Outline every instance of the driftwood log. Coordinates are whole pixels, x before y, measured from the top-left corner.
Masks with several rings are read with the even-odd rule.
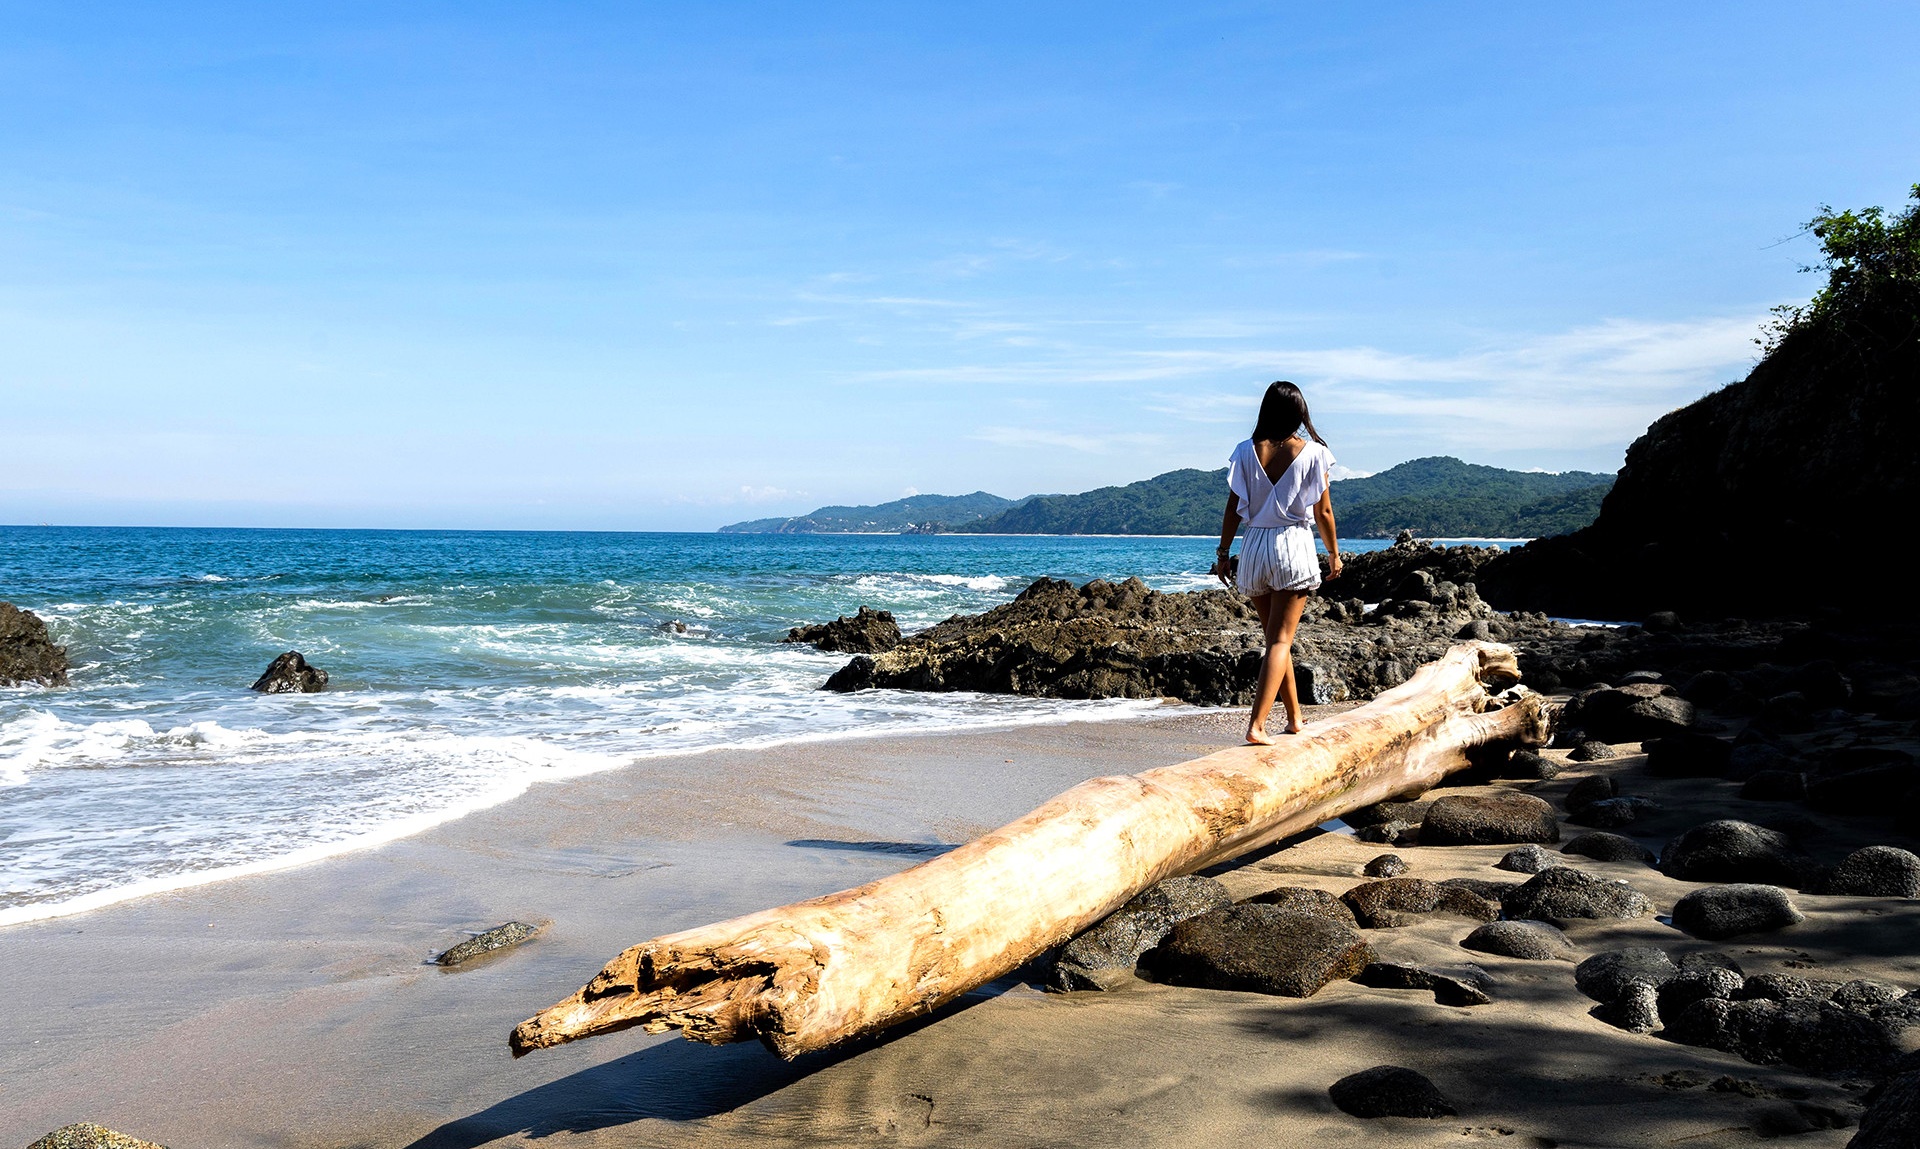
[[[678,1026],[687,1039],[716,1044],[756,1037],[788,1059],[920,1015],[1043,954],[1083,931],[1153,883],[1234,857],[1367,804],[1431,787],[1482,746],[1543,744],[1549,719],[1539,695],[1506,690],[1520,680],[1513,651],[1506,646],[1467,641],[1363,707],[1323,720],[1274,747],[1243,746],[1135,775],[1097,778],[1071,788],[1022,818],[935,859],[860,887],[647,941],[620,953],[578,993],[517,1026],[509,1041],[514,1054],[639,1025],[653,1033]]]

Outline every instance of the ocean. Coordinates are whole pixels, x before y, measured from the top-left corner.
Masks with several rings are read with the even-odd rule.
[[[1008,601],[1036,577],[1141,579],[1163,591],[1210,586],[1211,540],[1167,537],[801,536],[623,533],[0,527],[0,598],[41,615],[74,663],[68,688],[0,687],[0,924],[42,918],[380,843],[513,797],[533,784],[619,767],[649,756],[800,740],[1135,716],[1162,708],[1140,700],[1076,701],[884,691],[839,696],[817,689],[847,658],[777,641],[795,624],[827,620],[863,605],[892,611],[905,631]],[[328,691],[309,695],[258,695],[247,689],[277,654],[295,648],[331,675]]]

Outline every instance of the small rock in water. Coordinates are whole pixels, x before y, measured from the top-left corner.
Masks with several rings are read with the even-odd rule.
[[[1694,936],[1716,940],[1747,934],[1778,930],[1802,921],[1803,917],[1780,887],[1762,884],[1734,884],[1698,890],[1684,896],[1673,906],[1672,919],[1675,926]]]
[[[1481,845],[1534,842],[1558,842],[1560,826],[1551,806],[1537,797],[1513,790],[1484,795],[1449,795],[1436,800],[1427,810],[1421,823],[1420,838],[1421,845]]]
[[[1644,982],[1657,987],[1679,975],[1681,970],[1664,951],[1654,947],[1632,947],[1627,949],[1597,954],[1582,961],[1575,968],[1576,987],[1589,997],[1601,1002],[1610,1002],[1617,998],[1629,983]]]
[[[1354,1117],[1369,1118],[1389,1117],[1436,1118],[1456,1115],[1457,1110],[1429,1079],[1412,1069],[1382,1065],[1341,1078],[1329,1088],[1329,1095],[1337,1107]]]
[[[1050,982],[1059,991],[1108,989],[1132,975],[1141,955],[1161,942],[1168,932],[1181,921],[1232,904],[1225,886],[1212,878],[1189,876],[1165,880],[1135,896],[1119,909],[1066,944],[1055,957]]]
[[[831,622],[791,628],[781,643],[799,643],[811,645],[824,652],[842,652],[864,654],[884,653],[897,647],[902,642],[902,634],[891,612],[874,610],[862,604],[854,616],[840,616]]]
[[[434,963],[444,966],[455,966],[479,957],[518,945],[535,936],[540,928],[516,920],[489,929],[448,949],[432,959]]]
[[[1406,874],[1411,868],[1406,861],[1396,854],[1389,853],[1378,856],[1370,860],[1363,869],[1363,875],[1378,878],[1390,878]]]
[[[1562,931],[1547,923],[1535,921],[1507,920],[1490,922],[1478,927],[1460,943],[1464,948],[1524,960],[1570,960],[1575,951],[1573,945]]]
[[[1891,846],[1877,845],[1863,848],[1847,856],[1828,877],[1823,891],[1830,895],[1872,897],[1920,897],[1920,857],[1909,851]]]
[[[328,682],[327,671],[309,665],[299,651],[288,651],[275,659],[250,689],[267,694],[288,693],[308,693],[324,691]]]
[[[1608,743],[1589,739],[1578,744],[1568,755],[1568,760],[1578,762],[1609,760],[1619,756],[1617,751]]]
[[[1624,882],[1610,880],[1567,867],[1554,867],[1539,873],[1512,893],[1503,904],[1510,918],[1554,921],[1576,919],[1631,919],[1652,913],[1652,903],[1642,894]]]
[[[127,1135],[91,1122],[81,1122],[65,1126],[48,1133],[30,1145],[27,1149],[164,1149],[154,1143]]]
[[[1506,854],[1495,864],[1496,868],[1526,874],[1535,874],[1560,863],[1556,854],[1536,844],[1528,844],[1517,847]]]
[[[53,643],[43,620],[30,611],[22,610],[7,602],[0,602],[0,687],[31,683],[52,686],[66,686],[69,666],[66,648]]]
[[[1205,988],[1248,991],[1293,997],[1310,997],[1331,981],[1349,979],[1373,960],[1373,952],[1356,932],[1321,916],[1286,911],[1270,905],[1242,904],[1214,910],[1179,923],[1162,943],[1142,956],[1140,967],[1162,982]]]
[[[1565,844],[1561,849],[1562,854],[1589,857],[1599,861],[1640,863],[1652,867],[1657,859],[1652,852],[1631,839],[1619,834],[1598,831],[1580,835]]]
[[[876,665],[873,659],[865,655],[856,655],[848,664],[832,674],[820,689],[840,693],[850,693],[871,688],[874,684]]]
[[[1358,923],[1351,908],[1337,896],[1327,891],[1311,887],[1283,886],[1244,899],[1245,903],[1273,905],[1283,910],[1312,914],[1330,919],[1350,928],[1357,928]]]

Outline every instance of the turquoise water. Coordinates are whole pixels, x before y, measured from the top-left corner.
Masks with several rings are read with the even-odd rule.
[[[1138,701],[1083,702],[879,691],[844,697],[816,689],[846,658],[777,642],[789,627],[871,606],[892,611],[907,631],[1008,601],[1036,577],[1142,579],[1164,591],[1207,586],[1208,539],[433,532],[0,527],[0,597],[44,617],[74,663],[69,688],[0,687],[0,923],[31,919],[385,841],[516,795],[529,785],[684,750],[863,734],[1126,716],[1155,707]],[[246,689],[274,656],[296,648],[332,676],[324,694],[260,696]]]

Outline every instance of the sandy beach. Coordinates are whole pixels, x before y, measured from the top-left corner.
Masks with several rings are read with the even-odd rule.
[[[233,880],[0,931],[1,1010],[16,1039],[0,1057],[6,1093],[0,1140],[21,1145],[65,1122],[88,1119],[172,1146],[738,1145],[743,1144],[1181,1145],[1252,1140],[1281,1144],[1730,1145],[1797,1131],[1796,1145],[1844,1145],[1848,1128],[1808,1128],[1807,1112],[1856,1123],[1863,1086],[1621,1031],[1590,1017],[1567,964],[1469,954],[1456,944],[1474,923],[1440,916],[1402,929],[1365,931],[1383,961],[1480,964],[1492,978],[1494,1004],[1468,1010],[1435,1004],[1430,994],[1336,982],[1308,1001],[1135,983],[1113,993],[1049,994],[1021,977],[1003,979],[919,1024],[787,1065],[754,1044],[712,1048],[632,1030],[511,1060],[504,1040],[513,1023],[570,992],[620,948],[650,936],[857,884],[1005,821],[1079,779],[1183,761],[1232,741],[1239,714],[1169,706],[1168,717],[887,739],[850,739],[650,760],[616,772],[537,787],[522,798],[403,841],[283,872]],[[1754,972],[1920,983],[1912,901],[1794,895],[1808,920],[1786,931],[1709,946],[1655,919],[1579,923],[1568,930],[1581,952],[1659,944],[1675,954],[1719,948]],[[1344,892],[1382,847],[1328,833],[1219,871],[1236,898],[1287,883]],[[1332,1107],[1325,1087],[1343,1074],[1384,1063],[1419,1067],[1457,1102],[1459,1118],[1355,1120]],[[1631,832],[1647,844],[1736,804],[1734,782],[1634,777],[1633,788],[1667,807]],[[473,931],[513,918],[547,924],[536,941],[452,971],[422,961]],[[1513,878],[1490,867],[1508,847],[1400,848],[1420,877]],[[1631,882],[1664,909],[1690,887],[1639,864],[1569,861]],[[1574,765],[1533,792],[1554,801],[1589,771],[1635,771],[1638,757]],[[1854,837],[1843,819],[1823,818],[1822,850],[1838,850]]]

